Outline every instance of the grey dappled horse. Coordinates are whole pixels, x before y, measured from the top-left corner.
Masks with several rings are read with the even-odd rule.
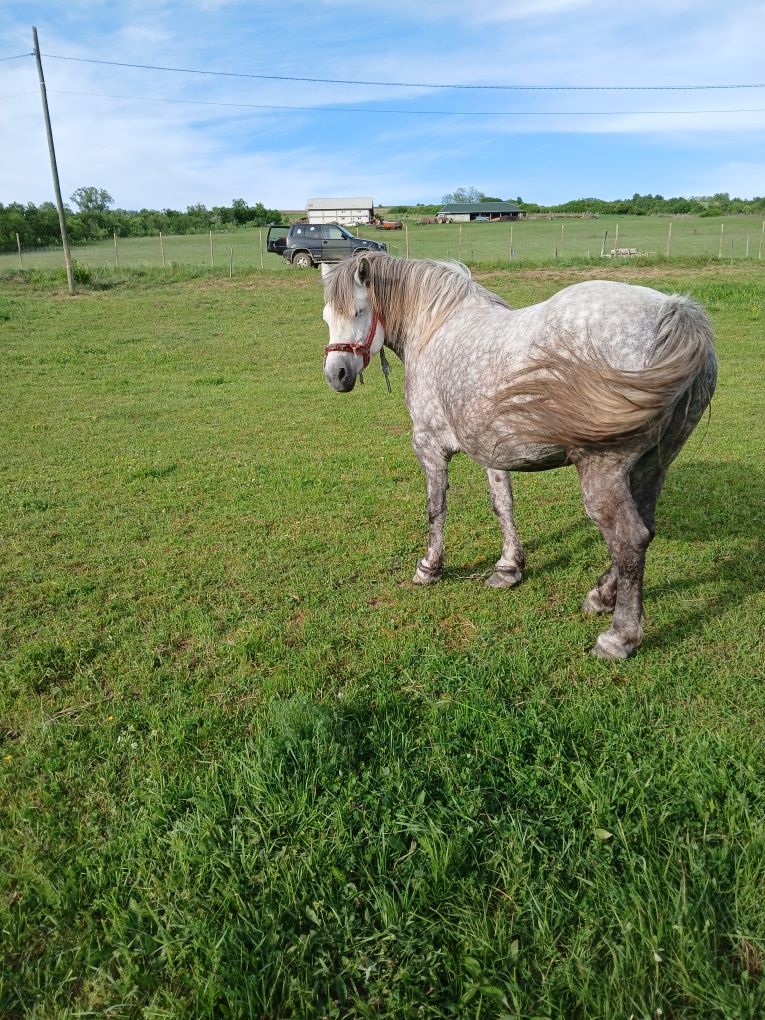
[[[646,550],[655,532],[655,507],[667,470],[709,404],[717,379],[711,327],[703,311],[688,298],[610,281],[590,281],[568,287],[545,302],[516,310],[472,280],[462,264],[393,258],[383,253],[359,255],[326,272],[324,318],[331,334],[324,361],[325,380],[338,392],[349,392],[372,356],[387,346],[405,363],[405,398],[413,421],[413,446],[427,479],[429,538],[426,556],[419,561],[413,581],[421,585],[437,581],[442,575],[448,463],[459,450],[486,468],[492,505],[503,531],[503,552],[487,584],[506,588],[519,583],[525,558],[514,522],[510,471],[543,470],[573,464],[579,473],[585,510],[603,533],[612,561],[583,602],[585,612],[614,612],[610,628],[598,636],[593,652],[604,659],[625,659],[643,640],[642,588]]]

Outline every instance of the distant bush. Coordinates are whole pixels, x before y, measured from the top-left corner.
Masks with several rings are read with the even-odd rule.
[[[77,261],[76,259],[72,259],[72,272],[74,283],[82,285],[89,284],[92,280],[92,272],[90,268]]]
[[[414,205],[397,205],[388,207],[387,211],[389,214],[402,215],[435,215],[442,207],[440,204],[436,205],[419,203]]]

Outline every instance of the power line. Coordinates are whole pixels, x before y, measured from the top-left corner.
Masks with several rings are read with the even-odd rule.
[[[49,93],[156,103],[160,102],[178,104],[261,110],[344,113],[437,116],[582,116],[674,115],[760,113],[765,112],[765,108],[693,110],[597,110],[575,111],[531,111],[527,110],[481,111],[379,109],[344,107],[310,106],[238,103],[161,97],[134,96],[54,89],[48,89]]]
[[[19,54],[12,56],[0,57],[0,61],[8,61],[18,59],[25,57],[35,55],[31,52],[26,52],[28,53]]]
[[[146,70],[225,77],[311,83],[391,87],[469,90],[566,91],[685,91],[751,89],[765,88],[765,83],[694,85],[621,85],[597,86],[497,84],[468,85],[464,84],[352,80],[280,75],[272,75],[185,68],[112,61],[95,58],[74,57],[45,53],[46,58]]]

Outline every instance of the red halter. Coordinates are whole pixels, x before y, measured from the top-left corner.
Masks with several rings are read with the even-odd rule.
[[[381,320],[376,311],[372,315],[370,326],[364,341],[344,343],[331,344],[325,348],[325,361],[328,354],[335,352],[345,352],[359,355],[363,360],[363,369],[367,368],[370,362],[371,354],[371,348],[377,329],[378,325],[382,325]]]

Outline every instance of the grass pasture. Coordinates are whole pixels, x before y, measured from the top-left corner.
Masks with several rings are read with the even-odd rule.
[[[671,258],[746,262],[762,267],[765,254],[765,222],[761,216],[697,217],[602,216],[590,219],[528,219],[512,224],[513,261],[522,264],[548,262],[564,265],[572,259],[602,265],[601,248],[607,253],[614,247],[618,229],[618,249],[634,249],[653,260],[665,257],[669,240]],[[493,263],[502,267],[510,262],[511,223],[419,224],[413,219],[408,224],[409,256],[421,258],[458,259],[470,264]],[[161,247],[159,237],[118,239],[117,257],[120,267],[139,268],[162,267],[162,249],[165,257],[165,271],[170,275],[180,267],[210,267],[210,241],[207,234],[164,236]],[[226,233],[213,233],[213,264],[223,273],[229,269],[233,252],[233,269],[262,268],[274,271],[290,269],[282,258],[265,252],[267,229],[248,228]],[[112,239],[73,248],[74,257],[83,266],[107,276],[115,268],[115,253]],[[382,231],[369,226],[354,228],[356,234],[386,241],[392,254],[405,256],[407,239],[403,231]],[[23,252],[24,268],[44,269],[63,264],[60,248]],[[0,272],[20,267],[16,253],[0,254]]]
[[[763,379],[763,281],[755,267],[720,265],[694,271],[676,266],[618,267],[618,278],[693,294],[707,305],[716,328],[722,373],[710,423],[693,436],[666,483],[646,576],[647,639],[633,661],[605,664],[586,655],[602,623],[579,613],[580,600],[606,562],[603,542],[584,516],[574,474],[568,470],[516,477],[518,520],[528,559],[526,581],[510,593],[481,585],[501,547],[480,470],[458,457],[453,466],[445,580],[423,591],[408,582],[426,538],[424,487],[413,454],[397,363],[390,397],[375,366],[350,396],[334,395],[320,377],[325,328],[317,273],[274,271],[170,277],[122,273],[70,298],[46,278],[0,280],[0,523],[3,553],[0,621],[0,1017],[7,1018],[517,1018],[761,1018],[765,1013],[765,730]],[[594,271],[562,268],[487,272],[482,280],[516,305],[537,301]]]

